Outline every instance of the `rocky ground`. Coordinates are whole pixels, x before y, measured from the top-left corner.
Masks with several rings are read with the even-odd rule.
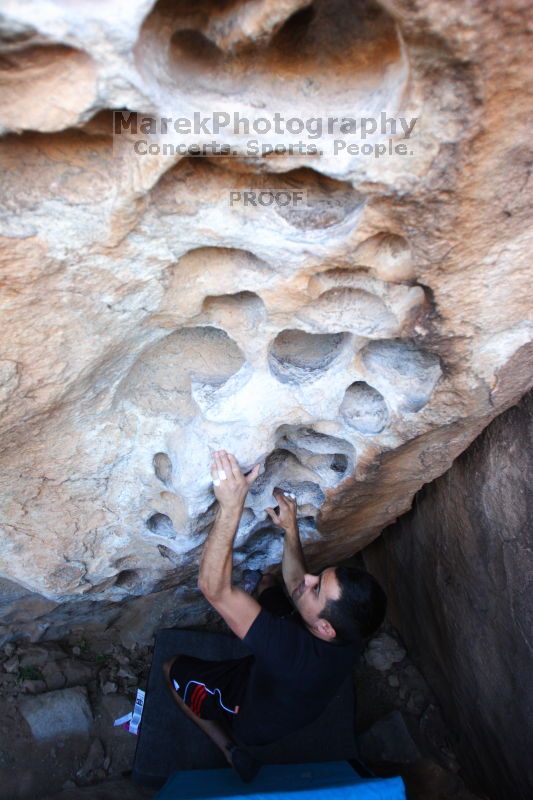
[[[421,673],[412,662],[396,630],[387,624],[369,643],[354,673],[358,702],[357,723],[360,758],[375,774],[383,777],[394,774],[401,774],[408,788],[409,796],[413,800],[477,800],[475,796],[466,789],[460,775],[459,765],[455,754],[456,740],[452,731],[447,727],[437,701]]]
[[[151,657],[151,649],[147,647],[126,648],[103,638],[90,640],[74,632],[68,639],[59,642],[38,644],[6,644],[0,654],[0,743],[0,800],[42,799],[57,796],[64,800],[89,797],[95,800],[149,798],[153,792],[132,786],[122,775],[131,769],[136,737],[113,725],[114,720],[132,710],[137,687],[145,688]],[[411,662],[395,630],[389,625],[371,640],[355,673],[358,696],[358,725],[362,758],[378,776],[401,772],[409,787],[411,797],[426,800],[476,800],[465,789],[458,773],[453,737],[446,727],[437,704],[422,676]]]
[[[0,657],[2,670],[0,674],[1,699],[0,732],[0,797],[4,800],[19,798],[40,798],[57,791],[96,784],[120,776],[131,767],[137,737],[113,726],[114,720],[132,711],[137,686],[144,686],[149,668],[151,655],[150,648],[127,649],[107,641],[90,641],[74,634],[68,640],[37,645],[6,644]]]

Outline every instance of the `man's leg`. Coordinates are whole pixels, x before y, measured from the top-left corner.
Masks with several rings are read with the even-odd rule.
[[[163,664],[163,671],[167,685],[171,694],[181,711],[199,727],[214,743],[221,751],[231,767],[233,767],[243,781],[250,782],[255,777],[261,766],[250,754],[233,739],[221,723],[213,720],[204,720],[195,715],[174,689],[170,675],[171,668],[176,658],[173,658]]]
[[[170,676],[170,670],[174,659],[164,662],[163,670],[167,684],[171,694],[181,711],[199,727],[215,744],[221,750],[229,764],[232,764],[229,751],[235,742],[221,724],[215,721],[207,720],[203,720],[195,715],[173,688]]]

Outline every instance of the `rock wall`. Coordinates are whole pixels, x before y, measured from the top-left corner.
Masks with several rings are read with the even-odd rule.
[[[436,692],[447,720],[458,733],[461,763],[472,784],[491,798],[525,800],[530,797],[533,778],[531,755],[533,744],[533,680],[532,676],[533,620],[531,601],[533,567],[532,504],[532,426],[533,394],[529,394],[515,407],[498,417],[454,464],[447,473],[418,493],[412,510],[384,532],[365,552],[366,561],[388,588],[391,616],[411,649],[411,654]]]
[[[259,460],[265,468],[250,497],[237,538],[236,565],[253,567],[280,559],[281,543],[264,512],[276,483],[298,495],[303,537],[312,566],[318,567],[365,546],[408,506],[421,484],[441,474],[493,417],[520,397],[529,384],[528,265],[531,249],[527,192],[529,131],[524,91],[530,67],[524,27],[525,4],[394,0],[379,5],[367,0],[201,3],[108,0],[104,4],[4,0],[0,20],[0,161],[3,191],[0,211],[3,323],[0,363],[1,437],[1,635],[54,636],[55,624],[117,617],[117,604],[138,597],[138,609],[170,607],[168,623],[199,605],[195,585],[199,553],[214,513],[208,465],[213,448],[230,448],[246,469]],[[134,152],[135,134],[113,135],[112,110],[144,115],[232,110],[252,118],[262,114],[401,117],[417,120],[411,139],[390,130],[392,144],[408,141],[413,150],[381,158],[334,149],[330,138],[316,155],[245,156],[242,134],[225,135],[236,155],[198,158]],[[302,191],[305,207],[229,205],[230,190]]]

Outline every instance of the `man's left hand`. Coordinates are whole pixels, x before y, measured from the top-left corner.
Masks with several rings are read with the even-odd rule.
[[[241,513],[246,496],[250,487],[258,476],[260,467],[258,463],[246,477],[242,472],[233,454],[222,450],[214,452],[211,468],[215,496],[219,503],[222,511]]]

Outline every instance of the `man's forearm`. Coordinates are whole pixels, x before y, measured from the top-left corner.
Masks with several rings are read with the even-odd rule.
[[[298,527],[296,523],[285,528],[283,555],[282,562],[282,572],[284,583],[291,595],[293,590],[302,580],[306,572],[306,567],[304,555],[299,536]]]
[[[242,509],[226,510],[219,508],[214,524],[204,545],[200,566],[198,584],[199,588],[206,597],[217,597],[225,589],[231,587],[232,581],[233,553],[233,544],[242,513]]]

